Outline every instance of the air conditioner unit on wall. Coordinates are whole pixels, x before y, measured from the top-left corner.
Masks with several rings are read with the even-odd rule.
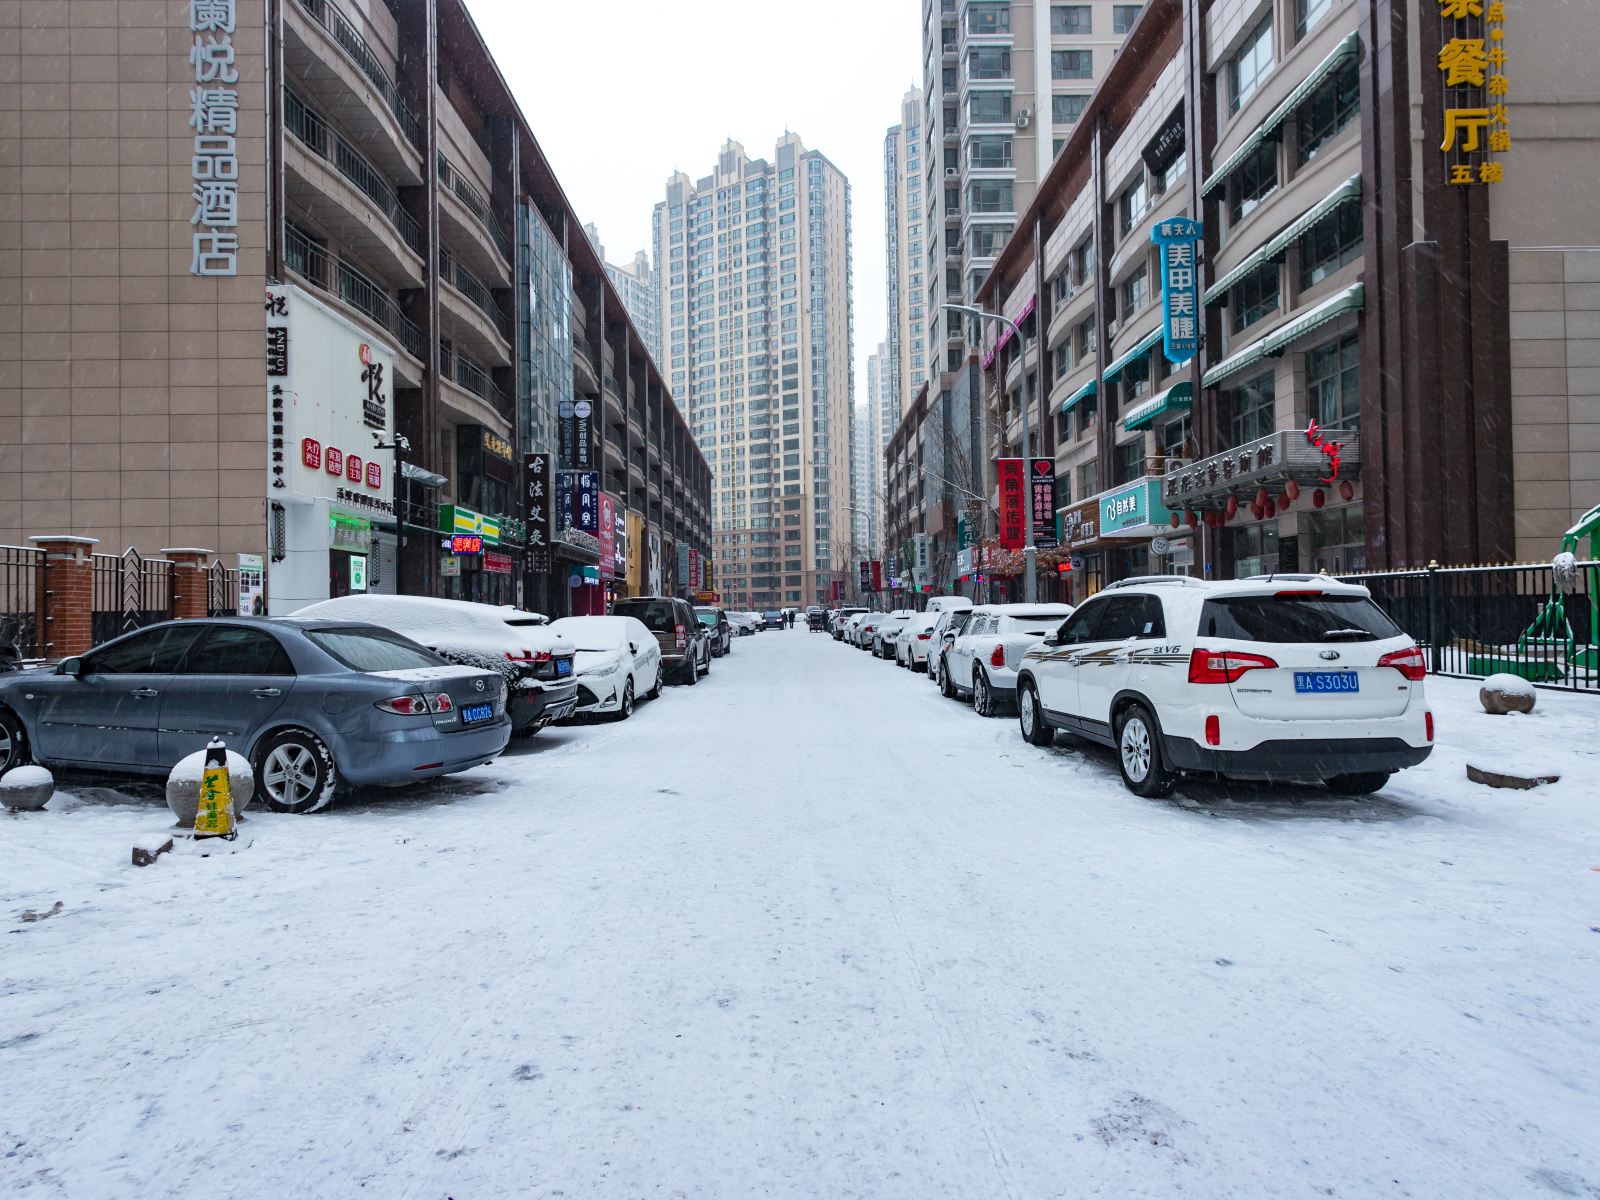
[[[1020,129],[1024,129],[1028,128],[1031,120],[1031,110],[1023,109],[1017,113],[1015,120],[1016,127]]]
[[[947,166],[945,169],[946,176],[954,177],[959,175],[959,168],[952,166]]]

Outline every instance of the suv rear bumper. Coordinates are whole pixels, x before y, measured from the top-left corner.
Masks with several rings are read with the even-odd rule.
[[[509,711],[515,729],[519,732],[530,729],[537,730],[552,722],[572,715],[577,702],[577,684],[575,678],[530,689],[512,689]]]
[[[1233,778],[1285,782],[1322,781],[1337,775],[1396,771],[1422,763],[1432,753],[1433,745],[1414,746],[1399,738],[1274,740],[1263,742],[1247,750],[1222,750],[1205,747],[1188,738],[1164,735],[1162,741],[1165,765],[1178,770],[1221,774]]]

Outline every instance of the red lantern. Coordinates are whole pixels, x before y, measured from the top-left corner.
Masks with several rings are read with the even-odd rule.
[[[1324,506],[1326,497],[1323,489],[1317,487],[1312,494],[1312,502],[1314,507],[1319,509]]]
[[[1291,501],[1298,499],[1300,492],[1300,488],[1297,482],[1293,480],[1288,480],[1285,485],[1285,493]]]
[[[1346,501],[1353,499],[1354,491],[1353,484],[1348,479],[1339,481],[1339,493],[1342,499]]]
[[[1237,496],[1230,495],[1227,501],[1226,508],[1226,513],[1227,519],[1231,521],[1237,515],[1239,508],[1239,501]]]
[[[1269,501],[1269,497],[1265,488],[1259,488],[1254,498],[1254,505],[1263,509]]]
[[[1252,519],[1259,521],[1263,519],[1263,513],[1260,503],[1253,500],[1250,507]]]
[[[1180,519],[1178,513],[1172,513],[1169,518],[1169,527],[1176,529],[1180,526]]]
[[[1279,513],[1288,511],[1291,506],[1291,500],[1286,493],[1278,497],[1277,506]]]
[[[1197,516],[1193,510],[1187,510],[1185,517],[1186,522],[1192,529],[1198,525]]]

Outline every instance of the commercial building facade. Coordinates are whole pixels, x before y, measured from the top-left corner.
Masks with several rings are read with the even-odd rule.
[[[592,223],[585,225],[585,232],[605,265],[606,274],[644,340],[648,351],[658,364],[661,360],[660,289],[648,255],[643,250],[637,251],[630,262],[619,265],[608,261],[597,229]]]
[[[1584,69],[1575,48],[1600,31],[1600,10],[1438,0],[1153,0],[979,293],[980,303],[1023,322],[1022,345],[990,338],[982,358],[994,456],[1020,455],[1033,419],[1055,464],[1059,524],[1074,597],[1127,574],[1173,570],[1219,577],[1294,570],[1344,571],[1550,557],[1563,530],[1600,492],[1595,369],[1600,207],[1565,167],[1579,144],[1593,157],[1596,101],[1560,83]],[[1023,411],[1021,377],[1024,358],[1040,411]]]
[[[223,557],[263,555],[270,611],[362,587],[520,603],[556,612],[594,608],[616,563],[600,563],[599,494],[638,516],[646,547],[659,543],[662,580],[689,589],[667,561],[680,544],[709,548],[709,473],[645,347],[460,0],[279,0],[267,5],[27,0],[8,7],[6,117],[7,270],[0,273],[7,324],[0,406],[0,542],[66,531],[119,548],[204,547]],[[550,455],[551,486],[571,501],[565,514],[528,509],[527,470],[534,456]]]
[[[850,542],[852,363],[850,191],[846,179],[825,157],[788,132],[777,142],[772,160],[751,159],[737,141],[724,144],[713,173],[696,181],[675,173],[655,211],[655,262],[661,284],[663,336],[669,385],[686,404],[695,437],[714,473],[713,517],[720,590],[729,606],[760,609],[825,600],[843,576]]]
[[[924,252],[930,214],[924,213],[924,197],[933,193],[924,180],[923,92],[913,87],[902,97],[900,121],[888,129],[884,139],[887,336],[883,349],[891,385],[880,411],[887,438],[923,378],[926,367],[926,304]]]

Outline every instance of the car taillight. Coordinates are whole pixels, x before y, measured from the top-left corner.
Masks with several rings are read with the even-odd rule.
[[[1003,645],[996,645],[990,655],[989,658],[990,665],[996,667],[1005,667],[1005,654]]]
[[[1426,661],[1419,647],[1412,646],[1404,649],[1391,652],[1380,657],[1377,665],[1381,667],[1392,667],[1399,671],[1406,679],[1413,681],[1422,681],[1426,674]]]
[[[675,626],[675,642],[676,648],[681,649],[685,648],[687,644],[686,630],[683,625],[679,624]]]
[[[523,648],[520,654],[514,654],[510,651],[506,652],[505,656],[509,661],[528,662],[538,664],[551,662],[552,653],[548,651],[536,652],[528,648]]]
[[[1263,668],[1277,668],[1277,662],[1268,656],[1233,650],[1219,650],[1195,648],[1190,657],[1188,682],[1199,684],[1221,684],[1232,683],[1249,670]]]
[[[1434,742],[1435,735],[1434,718],[1431,711],[1425,711],[1425,728],[1426,740],[1430,743]]]
[[[930,640],[932,634],[925,632],[923,632],[916,635],[917,640]]]
[[[419,695],[405,695],[375,702],[375,708],[398,715],[425,715],[428,711],[428,703],[426,697]]]
[[[425,693],[424,697],[431,713],[439,714],[451,712],[454,708],[449,694],[441,693]]]
[[[1220,746],[1221,742],[1220,731],[1220,717],[1216,715],[1208,715],[1205,721],[1205,739],[1207,744],[1211,746]]]

